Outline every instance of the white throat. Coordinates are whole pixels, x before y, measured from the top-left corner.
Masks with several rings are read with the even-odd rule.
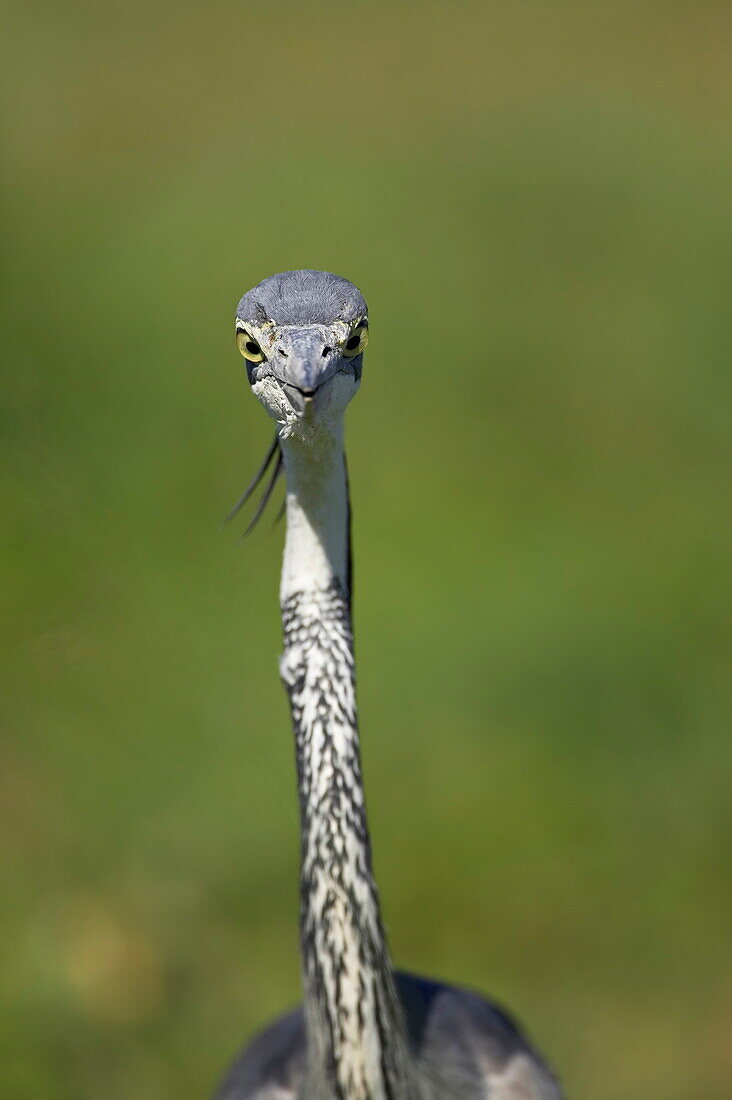
[[[343,442],[343,423],[339,420],[306,440],[290,438],[281,441],[287,488],[287,529],[280,589],[280,600],[283,605],[293,593],[324,591],[336,580],[346,590],[348,586],[348,549],[349,506]]]

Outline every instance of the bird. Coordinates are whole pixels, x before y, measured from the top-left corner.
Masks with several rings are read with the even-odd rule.
[[[344,412],[360,386],[370,325],[366,301],[353,282],[325,271],[299,270],[269,276],[240,299],[236,313],[236,340],[252,391],[275,424],[274,438],[252,482],[230,513],[233,518],[261,483],[265,487],[250,528],[257,522],[282,474],[286,484],[286,530],[280,589],[283,642],[280,673],[290,704],[300,808],[300,943],[303,1003],[257,1035],[231,1065],[214,1096],[220,1100],[562,1100],[559,1080],[508,1013],[476,993],[393,969],[373,871],[357,726],[352,618],[351,510],[344,444]]]

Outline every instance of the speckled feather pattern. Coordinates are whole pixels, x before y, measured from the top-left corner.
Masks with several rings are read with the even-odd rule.
[[[364,802],[356,718],[354,665],[348,594],[337,581],[325,589],[291,594],[282,607],[285,649],[280,670],[289,695],[295,736],[302,828],[301,937],[309,1035],[315,1048],[310,1072],[317,1075],[319,1066],[327,1066],[337,1100],[400,1100],[409,1096],[403,1021],[386,948],[373,876]]]

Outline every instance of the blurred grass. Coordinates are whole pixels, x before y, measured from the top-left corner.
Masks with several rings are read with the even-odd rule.
[[[231,334],[235,300],[267,273],[303,265],[353,277],[369,297],[373,327],[363,390],[349,417],[349,458],[355,507],[356,615],[364,753],[378,874],[394,953],[401,965],[485,989],[514,1007],[558,1065],[570,1095],[590,1099],[732,1097],[730,710],[730,139],[732,10],[724,3],[408,3],[52,5],[40,0],[10,13],[4,71],[4,337],[7,363],[2,402],[3,736],[0,763],[3,990],[1,1095],[16,1099],[201,1097],[242,1039],[297,997],[297,819],[286,709],[277,679],[279,535],[263,530],[242,548],[216,528],[268,439],[267,421],[249,398]]]

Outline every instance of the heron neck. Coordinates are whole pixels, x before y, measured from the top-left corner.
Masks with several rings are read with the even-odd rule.
[[[301,816],[301,906],[300,925],[308,1051],[307,1081],[303,1095],[324,1100],[407,1100],[410,1071],[404,1025],[396,993],[373,875],[361,769],[355,698],[355,680],[349,584],[349,503],[341,433],[310,449],[283,442],[287,487],[287,533],[281,591],[284,643],[281,673],[290,701],[295,741]]]
[[[341,421],[330,430],[324,430],[311,440],[306,441],[287,439],[281,445],[286,477],[287,531],[279,596],[283,605],[294,593],[324,591],[336,583],[346,591],[350,588],[349,543],[349,501]]]

